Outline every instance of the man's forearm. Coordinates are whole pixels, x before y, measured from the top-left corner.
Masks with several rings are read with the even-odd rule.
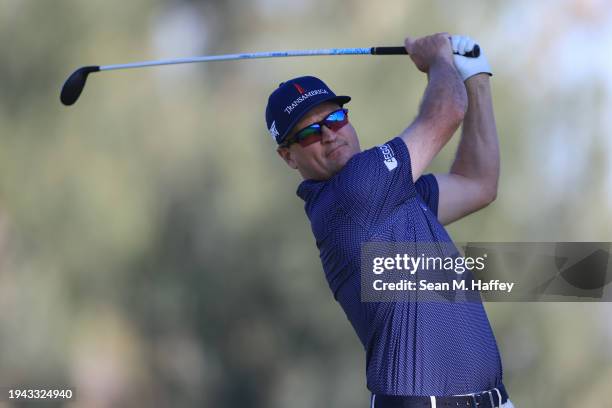
[[[465,87],[452,62],[441,61],[430,68],[428,72],[429,81],[417,116],[411,125],[402,132],[402,137],[410,151],[413,182],[418,179],[433,159],[450,139],[463,120],[467,106],[467,96]]]
[[[491,96],[489,76],[485,74],[479,74],[467,80],[465,85],[467,89],[468,101],[468,108],[463,123],[461,138],[455,159],[451,167],[450,172],[473,180],[477,180],[492,198],[496,196],[500,167],[499,146]]]
[[[448,134],[448,140],[460,124],[464,117],[468,104],[468,99],[465,87],[461,78],[452,63],[442,62],[433,65],[428,73],[428,82],[418,114],[417,121],[426,123],[430,126],[440,128],[441,132],[436,133]]]
[[[400,135],[406,144],[410,155],[412,176],[414,182],[419,178],[430,163],[452,136],[463,120],[467,107],[467,94],[461,78],[456,69],[452,55],[452,50],[446,34],[442,33],[413,40],[408,37],[405,42],[406,49],[414,63],[421,72],[426,72],[428,76],[428,83],[416,118]]]

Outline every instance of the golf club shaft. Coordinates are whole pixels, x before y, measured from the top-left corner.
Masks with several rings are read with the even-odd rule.
[[[218,55],[197,57],[170,59],[164,60],[146,61],[123,64],[100,66],[100,71],[153,66],[193,63],[215,61],[221,61],[247,59],[274,58],[283,57],[311,56],[334,55],[345,55],[370,54],[370,48],[347,48],[343,49],[322,49],[302,50],[267,52]]]
[[[407,55],[405,48],[400,46],[396,47],[380,47],[358,48],[341,48],[319,49],[284,51],[266,52],[220,55],[159,60],[137,62],[131,63],[99,66],[99,71],[105,71],[166,65],[194,63],[202,62],[269,58],[308,56],[350,55]],[[479,56],[479,49],[476,45],[473,50],[466,56],[475,57]]]

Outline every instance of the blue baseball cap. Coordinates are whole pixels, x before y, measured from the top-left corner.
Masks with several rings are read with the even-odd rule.
[[[348,96],[338,96],[321,80],[312,76],[302,76],[287,81],[280,84],[278,88],[270,95],[266,109],[266,119],[267,127],[273,139],[277,144],[281,144],[298,121],[312,108],[324,102],[330,101],[335,102],[342,106],[352,99]]]

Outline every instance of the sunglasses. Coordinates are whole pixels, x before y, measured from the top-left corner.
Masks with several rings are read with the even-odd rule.
[[[333,131],[338,131],[348,123],[348,110],[343,108],[332,112],[322,120],[312,124],[300,130],[280,145],[283,147],[287,147],[294,143],[299,143],[303,148],[311,144],[321,141],[322,135],[322,127],[323,125]]]

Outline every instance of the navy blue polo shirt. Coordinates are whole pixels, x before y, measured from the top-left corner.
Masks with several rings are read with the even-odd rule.
[[[434,175],[425,175],[413,182],[409,152],[403,140],[398,137],[383,145],[375,147],[357,154],[350,159],[342,170],[326,181],[304,180],[296,192],[305,202],[305,209],[313,230],[326,278],[335,298],[342,307],[366,351],[366,372],[368,389],[375,394],[398,395],[440,396],[471,393],[491,389],[501,384],[502,372],[501,362],[496,342],[482,303],[478,302],[361,302],[361,284],[360,268],[361,244],[367,242],[451,242],[450,237],[437,219],[438,186]]]

